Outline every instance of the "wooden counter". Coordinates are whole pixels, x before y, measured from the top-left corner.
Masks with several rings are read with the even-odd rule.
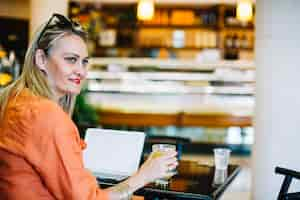
[[[117,112],[101,111],[100,113],[99,111],[100,119],[100,124],[105,125],[117,125],[138,126],[163,126],[174,125],[178,125],[180,122],[179,118],[177,114],[158,114],[136,113],[127,113]]]
[[[113,111],[115,112],[109,111],[99,111],[100,119],[100,124],[105,125],[116,125],[139,126],[167,126],[171,125],[178,126],[194,126],[217,127],[224,127],[237,126],[241,127],[252,126],[252,117],[248,116],[219,115],[194,114],[181,113],[175,114],[168,114],[146,113],[129,113],[121,112]]]
[[[216,127],[227,127],[234,126],[243,127],[252,126],[252,117],[248,116],[244,116],[224,115],[215,115],[195,114],[183,114],[181,118],[181,122],[182,126],[195,126]]]

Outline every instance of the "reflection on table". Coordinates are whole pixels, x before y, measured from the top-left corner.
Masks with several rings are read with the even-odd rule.
[[[145,199],[163,198],[172,199],[198,199],[209,200],[218,199],[226,189],[229,184],[236,176],[240,170],[240,167],[233,165],[229,165],[227,172],[227,177],[224,181],[224,183],[216,185],[214,182],[215,168],[212,166],[202,165],[194,161],[180,161],[178,169],[178,174],[171,178],[168,186],[162,186],[156,185],[152,183],[137,191],[136,194],[145,196]],[[115,184],[104,181],[99,180],[100,186],[110,186]]]

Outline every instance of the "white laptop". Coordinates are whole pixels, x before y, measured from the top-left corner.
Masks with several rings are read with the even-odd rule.
[[[122,180],[130,176],[135,173],[138,169],[143,150],[144,143],[145,139],[145,133],[141,132],[129,131],[125,131],[104,129],[94,128],[89,128],[86,132],[85,140],[87,144],[87,148],[83,152],[83,159],[85,167],[91,171],[97,178],[104,179]]]

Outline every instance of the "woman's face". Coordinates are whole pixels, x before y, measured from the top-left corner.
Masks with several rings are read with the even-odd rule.
[[[72,34],[66,35],[56,41],[53,46],[50,50],[49,55],[46,59],[47,61],[45,66],[48,79],[52,88],[56,94],[60,97],[66,94],[80,94],[81,86],[85,78],[87,73],[88,55],[87,47],[85,43],[79,36]]]

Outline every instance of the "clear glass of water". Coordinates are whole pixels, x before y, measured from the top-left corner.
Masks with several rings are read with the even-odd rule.
[[[215,148],[214,150],[214,154],[215,168],[219,170],[227,170],[228,164],[229,164],[230,152],[231,152],[230,149],[222,148]]]

